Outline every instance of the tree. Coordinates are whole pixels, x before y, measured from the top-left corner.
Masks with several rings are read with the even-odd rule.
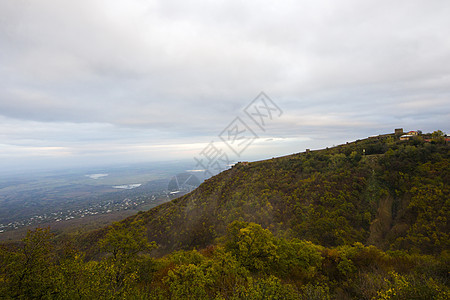
[[[235,221],[228,226],[228,233],[226,247],[236,257],[239,262],[249,270],[255,272],[266,272],[278,259],[276,243],[272,233],[268,230],[263,228],[258,224]]]
[[[37,228],[34,230],[29,230],[26,236],[22,241],[23,243],[17,252],[9,251],[2,251],[1,257],[4,264],[4,269],[2,272],[5,279],[2,285],[3,292],[7,295],[14,298],[40,298],[52,295],[56,293],[55,283],[53,279],[55,272],[55,267],[52,250],[53,250],[52,235],[49,228]]]
[[[279,254],[280,258],[277,270],[283,277],[291,279],[310,279],[314,277],[321,264],[323,258],[321,257],[320,247],[308,241],[304,241],[296,239],[289,240],[281,239],[278,241],[279,249]]]
[[[439,130],[432,132],[432,141],[436,143],[443,144],[445,144],[446,141],[444,135],[445,137],[445,133],[440,130]]]
[[[169,270],[168,275],[165,280],[165,283],[168,285],[171,297],[174,299],[206,299],[208,295],[207,293],[208,287],[212,285],[212,280],[205,272],[204,268],[201,266],[197,266],[193,264],[186,265],[182,265],[177,268],[173,270]]]
[[[155,242],[149,243],[146,236],[146,229],[143,225],[143,221],[134,221],[129,224],[122,222],[114,222],[105,237],[98,242],[100,251],[106,252],[111,254],[114,261],[125,260],[134,256],[138,253],[145,251],[147,252],[157,247]]]
[[[111,254],[102,260],[101,265],[104,268],[105,274],[109,279],[109,283],[117,296],[126,292],[130,284],[137,279],[138,269],[138,263],[139,253],[148,252],[157,247],[155,242],[149,243],[146,234],[146,229],[143,225],[142,221],[138,220],[130,223],[121,222],[113,223],[105,237],[98,242],[99,250]]]

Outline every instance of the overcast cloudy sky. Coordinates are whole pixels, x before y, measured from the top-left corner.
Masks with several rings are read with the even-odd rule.
[[[245,150],[239,160],[264,158],[328,146],[376,134],[391,132],[397,127],[427,132],[440,129],[448,133],[450,121],[450,2],[445,0],[403,1],[316,1],[247,1],[112,0],[0,0],[0,168],[11,168],[63,166],[194,158],[210,141],[220,141],[218,135],[237,115],[247,122],[243,109],[263,90],[282,109],[283,114],[269,123],[265,131],[254,129],[260,138]]]

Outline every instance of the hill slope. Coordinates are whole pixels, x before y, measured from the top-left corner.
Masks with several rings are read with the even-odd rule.
[[[422,136],[409,141],[400,141],[393,135],[385,135],[322,150],[296,154],[268,160],[237,165],[206,181],[192,193],[132,217],[124,221],[143,220],[147,227],[149,240],[157,242],[160,246],[159,250],[162,254],[181,249],[201,248],[213,243],[226,232],[226,225],[236,220],[258,223],[280,236],[304,239],[328,247],[358,242],[375,245],[383,249],[407,249],[425,253],[436,253],[449,248],[449,227],[447,218],[450,206],[449,191],[449,143],[424,142]],[[90,234],[89,240],[93,240],[104,231]]]
[[[420,137],[407,141],[399,141],[391,134],[319,151],[296,154],[271,160],[240,164],[208,180],[192,193],[126,219],[107,228],[66,239],[54,238],[49,228],[30,231],[21,243],[0,245],[0,294],[5,298],[44,299],[337,299],[448,299],[450,294],[448,275],[450,262],[447,218],[450,204],[448,195],[449,169],[449,146],[442,138],[427,143]],[[160,258],[152,255],[156,245],[157,241]],[[401,251],[383,251],[377,248],[396,250]]]

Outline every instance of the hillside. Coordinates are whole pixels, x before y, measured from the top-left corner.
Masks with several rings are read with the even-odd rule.
[[[449,237],[449,146],[444,137],[437,133],[432,136],[419,135],[403,141],[393,134],[374,137],[323,150],[305,152],[258,162],[240,163],[206,181],[189,194],[128,218],[109,227],[84,234],[54,238],[49,228],[29,231],[22,243],[0,245],[0,297],[30,299],[331,299],[446,299],[450,298],[449,277],[450,272]]]
[[[295,154],[263,161],[248,163],[240,163],[205,182],[190,194],[137,215],[128,220],[143,220],[147,227],[149,240],[158,242],[160,253],[168,253],[174,250],[200,248],[211,244],[225,233],[227,225],[236,219],[259,224],[280,236],[304,239],[321,245],[330,247],[358,242],[375,245],[382,249],[406,249],[424,253],[438,253],[449,248],[449,227],[447,219],[450,207],[449,194],[449,143],[424,142],[423,136],[407,141],[401,141],[393,135],[384,135],[354,142],[328,149]]]

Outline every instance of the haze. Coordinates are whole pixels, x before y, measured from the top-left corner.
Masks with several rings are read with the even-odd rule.
[[[7,170],[65,167],[193,158],[211,141],[220,141],[218,135],[263,90],[283,111],[282,116],[273,120],[264,131],[257,131],[259,138],[234,160],[252,160],[303,151],[307,148],[320,148],[376,134],[392,132],[396,127],[427,132],[440,129],[448,133],[450,112],[450,5],[448,1],[174,1],[145,1],[133,0],[103,1],[1,0],[0,8],[0,169]]]

